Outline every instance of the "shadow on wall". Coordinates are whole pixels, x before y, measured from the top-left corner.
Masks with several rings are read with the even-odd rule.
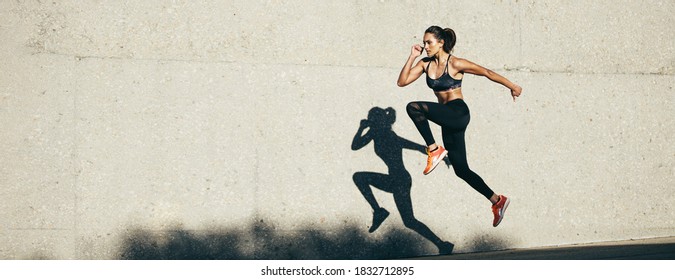
[[[426,156],[426,147],[401,137],[391,129],[396,120],[396,112],[392,107],[385,109],[378,107],[374,107],[369,110],[367,119],[361,120],[360,125],[352,141],[351,149],[356,152],[372,142],[375,154],[385,163],[388,169],[388,174],[366,171],[357,172],[353,174],[353,180],[357,188],[371,207],[373,212],[373,221],[368,232],[374,232],[387,218],[390,212],[380,206],[372,191],[375,188],[392,194],[395,204],[405,226],[431,242],[437,247],[440,254],[451,254],[455,246],[451,242],[445,241],[439,237],[426,225],[414,216],[413,206],[411,197],[412,177],[404,165],[403,154],[404,149],[415,150]]]
[[[118,259],[156,259],[160,260],[185,259],[383,259],[406,258],[439,253],[448,254],[453,251],[454,245],[440,238],[414,216],[410,191],[413,184],[411,176],[404,166],[403,149],[416,150],[426,157],[425,146],[413,142],[398,136],[391,128],[396,119],[395,109],[374,107],[369,111],[367,119],[362,120],[352,143],[352,151],[358,151],[373,141],[374,153],[389,167],[386,174],[364,171],[356,172],[353,176],[354,183],[374,211],[373,222],[368,231],[373,232],[389,217],[389,211],[380,207],[372,192],[372,187],[391,193],[406,229],[395,229],[381,234],[373,235],[365,233],[360,226],[352,224],[336,230],[322,231],[310,228],[294,231],[279,231],[259,220],[247,229],[223,229],[204,231],[190,231],[180,228],[164,231],[151,231],[140,229],[131,230],[123,239]],[[473,252],[503,249],[509,246],[508,241],[495,237],[484,235],[470,240],[464,251]],[[424,238],[437,247],[438,251],[431,251],[426,246],[430,244]]]
[[[367,236],[362,230],[353,225],[334,231],[322,231],[311,229],[292,231],[278,231],[259,220],[246,230],[238,229],[224,229],[204,231],[190,231],[180,228],[164,231],[155,231],[139,229],[130,230],[123,239],[118,259],[135,260],[188,260],[267,259],[283,260],[306,259],[392,259],[424,255],[429,254],[421,245],[419,238],[408,231],[392,230],[375,238]]]

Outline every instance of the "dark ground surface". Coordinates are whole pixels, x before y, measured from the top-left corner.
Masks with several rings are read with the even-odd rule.
[[[632,240],[560,246],[523,249],[519,249],[447,255],[422,257],[413,259],[450,260],[675,260],[675,237],[664,237],[659,238]]]

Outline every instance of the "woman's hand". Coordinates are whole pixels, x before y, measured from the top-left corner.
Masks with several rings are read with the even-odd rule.
[[[519,97],[521,95],[522,91],[522,87],[521,87],[518,85],[514,84],[514,86],[511,90],[511,94],[513,98],[513,101],[516,102],[516,97]]]
[[[410,56],[413,57],[417,58],[417,57],[421,56],[423,49],[419,44],[416,44],[412,46],[411,52]]]

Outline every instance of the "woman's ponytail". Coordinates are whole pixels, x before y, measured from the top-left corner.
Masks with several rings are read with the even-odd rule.
[[[444,28],[445,36],[446,34],[444,41],[444,45],[443,47],[445,52],[450,53],[453,49],[455,45],[456,41],[456,36],[455,31],[449,28]]]
[[[443,50],[448,53],[451,53],[455,45],[456,41],[456,34],[452,29],[448,28],[442,28],[438,26],[430,26],[424,33],[429,33],[435,35],[436,39],[444,41]]]

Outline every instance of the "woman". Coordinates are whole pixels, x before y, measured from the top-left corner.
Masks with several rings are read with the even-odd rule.
[[[461,89],[462,79],[466,73],[485,77],[510,89],[514,102],[521,93],[522,88],[500,75],[470,61],[451,55],[456,39],[455,31],[448,28],[444,29],[437,26],[431,26],[424,32],[424,47],[417,45],[413,46],[409,57],[400,73],[397,84],[401,87],[406,86],[417,80],[423,73],[427,74],[426,80],[427,84],[435,93],[439,103],[418,101],[409,103],[406,108],[407,112],[426,143],[428,156],[427,165],[423,173],[428,175],[447,155],[457,176],[461,178],[484,196],[491,201],[494,217],[493,224],[494,228],[499,225],[510,202],[506,196],[494,193],[481,178],[469,168],[466,157],[465,138],[465,131],[470,119],[469,109],[464,101]],[[445,148],[436,143],[429,126],[429,120],[442,126],[442,137]],[[421,55],[423,48],[427,53],[427,58],[422,59],[413,66],[414,61]]]

